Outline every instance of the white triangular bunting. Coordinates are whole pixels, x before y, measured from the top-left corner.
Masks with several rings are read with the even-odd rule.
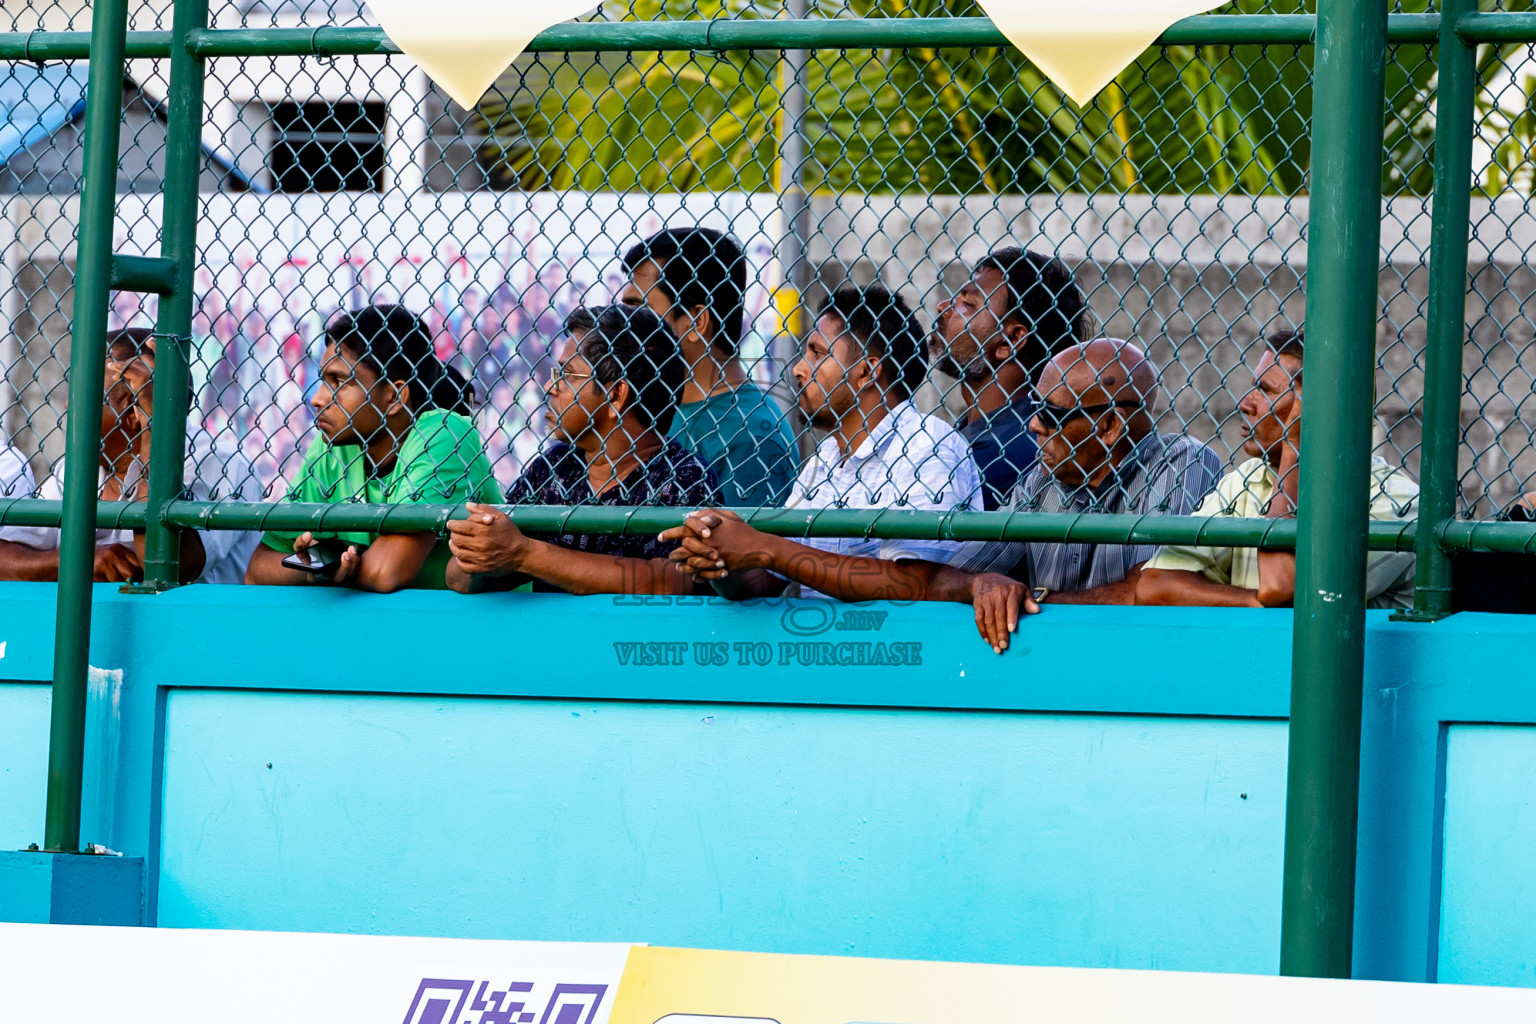
[[[1007,39],[1079,106],[1085,105],[1154,42],[1165,29],[1178,20],[1222,6],[1223,0],[1066,0],[979,0],[981,7]]]
[[[368,5],[391,40],[461,107],[472,108],[509,64],[519,56],[538,32],[595,8],[597,0],[543,0],[537,3],[501,0],[368,0]]]

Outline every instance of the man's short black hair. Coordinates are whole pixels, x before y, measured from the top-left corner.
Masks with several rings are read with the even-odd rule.
[[[106,352],[108,358],[117,362],[126,363],[136,358],[147,357],[153,362],[156,337],[155,330],[148,328],[131,327],[109,330],[106,336]],[[189,376],[187,391],[189,409],[195,406],[196,390]]]
[[[108,356],[120,362],[126,362],[136,357],[149,353],[156,334],[150,328],[121,328],[108,331],[106,338],[106,349]]]
[[[597,382],[606,388],[623,381],[628,384],[632,399],[624,411],[633,413],[643,426],[667,425],[690,372],[681,354],[677,337],[654,312],[647,308],[611,305],[592,310],[593,325],[578,343],[577,351],[590,366]]]
[[[338,313],[325,327],[325,344],[350,353],[364,362],[385,381],[407,381],[406,400],[412,414],[438,409],[466,416],[473,416],[475,395],[473,387],[458,369],[446,365],[438,358],[430,330],[421,316],[399,304],[373,304],[358,309]]]
[[[1004,322],[1011,320],[1026,326],[1027,335],[1020,358],[1032,378],[1051,357],[1069,346],[1085,340],[1086,301],[1070,269],[1058,258],[1011,246],[995,250],[976,264],[975,273],[988,269],[999,271],[1004,276],[1008,293]]]
[[[702,305],[710,312],[713,329],[709,344],[731,355],[736,352],[743,335],[747,276],[747,262],[741,245],[730,236],[708,227],[667,228],[628,249],[622,260],[626,272],[632,274],[638,266],[648,260],[656,261],[660,268],[658,286],[670,303],[688,308]]]
[[[924,335],[911,310],[900,296],[879,285],[864,287],[846,286],[837,290],[821,307],[818,317],[829,316],[839,320],[869,354],[879,358],[881,369],[880,378],[887,391],[908,399],[921,384],[926,374]]]
[[[1303,361],[1304,335],[1304,324],[1293,329],[1284,329],[1271,332],[1265,336],[1264,341],[1277,356],[1290,356],[1299,362]]]
[[[596,320],[591,310],[583,306],[577,306],[566,316],[564,323],[564,330],[567,335],[573,335],[577,333],[585,334],[595,328]]]

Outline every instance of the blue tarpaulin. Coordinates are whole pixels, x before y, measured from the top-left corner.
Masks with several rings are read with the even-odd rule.
[[[41,66],[18,62],[12,64],[7,74],[0,78],[0,167],[4,166],[16,155],[32,145],[49,137],[67,124],[84,115],[88,70],[85,62],[58,63]]]
[[[17,154],[48,138],[66,125],[84,116],[88,74],[88,62],[68,62],[42,65],[15,61],[0,80],[0,167],[4,167]],[[234,165],[233,161],[203,141],[202,148],[210,162],[242,188],[263,191]],[[164,121],[163,104],[146,98],[156,117]]]

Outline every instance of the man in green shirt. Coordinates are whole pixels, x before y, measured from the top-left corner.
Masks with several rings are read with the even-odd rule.
[[[681,339],[681,351],[692,370],[668,432],[671,438],[703,458],[717,474],[725,505],[752,507],[782,504],[798,470],[798,448],[785,412],[762,387],[752,381],[739,356],[738,347],[743,334],[747,262],[740,245],[729,236],[705,227],[665,229],[629,249],[622,262],[630,278],[619,299],[626,306],[650,306]]]
[[[333,504],[345,502],[455,504],[470,500],[495,504],[502,498],[470,415],[472,392],[462,376],[436,359],[430,335],[419,317],[400,306],[372,306],[336,317],[327,327],[319,386],[312,401],[320,434],[311,445],[286,500],[295,502]],[[433,534],[297,533],[268,531],[246,570],[247,584],[299,584],[326,582],[379,592],[391,592],[408,586],[442,588],[449,551]],[[281,564],[286,555],[307,553],[329,564],[324,572],[301,571]]]

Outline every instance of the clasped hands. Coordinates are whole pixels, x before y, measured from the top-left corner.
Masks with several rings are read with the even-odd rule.
[[[682,525],[660,533],[659,540],[679,542],[668,558],[678,569],[700,579],[717,582],[731,573],[747,570],[774,568],[771,548],[777,539],[754,529],[734,513],[718,509],[702,509],[689,514]],[[937,569],[925,586],[924,600],[966,600],[972,605],[978,634],[999,654],[1006,650],[1022,615],[1038,613],[1038,606],[1024,584],[997,573],[971,575],[946,567]]]
[[[675,541],[680,545],[667,556],[678,570],[708,581],[718,580],[733,572],[768,567],[770,559],[765,549],[767,536],[752,527],[734,513],[717,509],[702,509],[689,514],[683,525],[663,531],[658,537],[662,542]]]
[[[493,506],[471,502],[466,504],[467,518],[460,520],[450,520],[447,524],[450,551],[462,570],[472,576],[502,576],[521,571],[532,542],[512,521],[506,514]]]

